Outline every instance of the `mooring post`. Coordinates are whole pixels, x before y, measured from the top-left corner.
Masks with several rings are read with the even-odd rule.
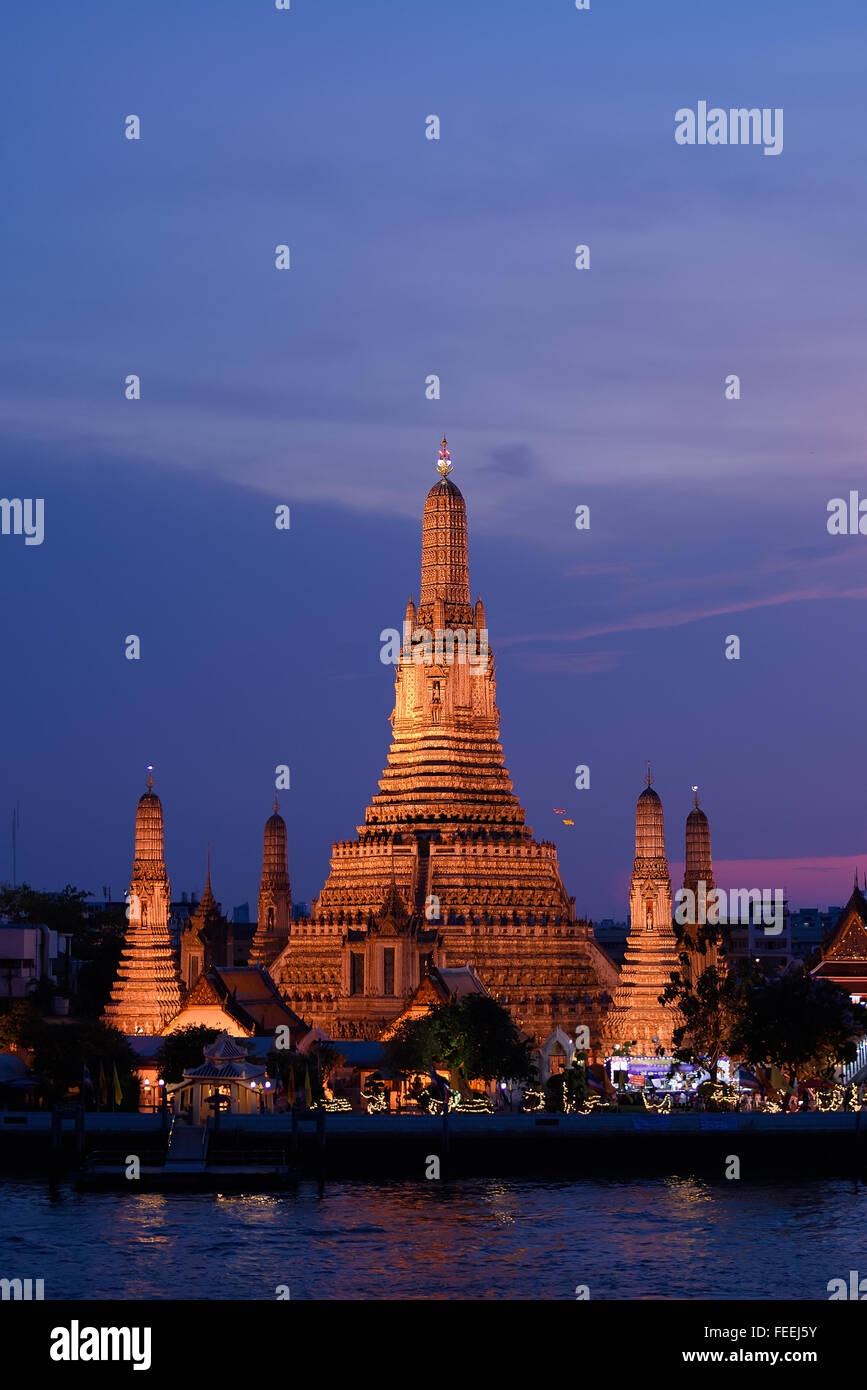
[[[52,1108],[51,1121],[51,1146],[50,1169],[52,1179],[58,1176],[62,1169],[62,1116],[59,1105],[55,1104]]]
[[[49,1181],[54,1182],[61,1172],[61,1151],[62,1121],[57,1104],[52,1107],[51,1116],[50,1145],[49,1174]]]
[[[320,1160],[323,1158],[326,1144],[326,1111],[321,1101],[316,1112],[316,1136],[317,1144]]]

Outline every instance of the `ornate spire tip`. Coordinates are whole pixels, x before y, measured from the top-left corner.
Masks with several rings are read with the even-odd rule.
[[[453,466],[450,461],[450,452],[447,445],[446,437],[444,435],[439,452],[437,465],[437,470],[440,474],[443,481],[452,470]]]

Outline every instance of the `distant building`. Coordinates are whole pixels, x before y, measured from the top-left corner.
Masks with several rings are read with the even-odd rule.
[[[595,939],[608,955],[618,966],[622,965],[624,959],[629,928],[627,922],[616,922],[612,919],[603,919],[594,924],[593,932]]]
[[[836,922],[843,910],[842,906],[830,906],[825,912],[816,907],[799,909],[790,913],[791,950],[793,957],[809,962],[816,952],[820,951],[824,941],[830,936]]]
[[[763,920],[761,908],[753,902],[750,906],[748,920],[729,923],[730,943],[726,951],[725,960],[730,964],[744,960],[750,960],[767,968],[782,970],[791,963],[793,957],[788,903],[783,904],[781,928],[779,932],[769,931]]]
[[[57,933],[44,925],[24,924],[12,924],[0,922],[0,998],[25,998],[31,986],[37,984],[44,976],[60,988],[69,988],[71,984],[72,962],[71,950],[72,933]]]

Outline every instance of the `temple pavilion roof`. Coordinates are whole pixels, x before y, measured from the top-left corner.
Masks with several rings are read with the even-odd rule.
[[[184,1079],[221,1080],[250,1080],[262,1077],[266,1074],[266,1069],[259,1061],[249,1059],[246,1052],[224,1031],[212,1042],[203,1047],[204,1063],[198,1067],[184,1070]]]
[[[842,910],[829,936],[823,945],[821,963],[812,973],[819,976],[852,975],[859,973],[867,974],[867,900],[856,882],[850,900]]]

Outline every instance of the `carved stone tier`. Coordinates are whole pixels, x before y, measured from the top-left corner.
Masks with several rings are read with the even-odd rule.
[[[147,792],[139,799],[136,817],[134,863],[130,891],[129,924],[110,1002],[106,1006],[103,1019],[126,1033],[160,1034],[166,1023],[178,1013],[181,1005],[181,991],[176,958],[168,927],[170,904],[170,886],[164,863],[164,833],[162,807],[149,776]]]
[[[649,783],[638,799],[636,814],[635,860],[630,893],[630,929],[620,982],[604,1024],[604,1050],[609,1053],[618,1045],[634,1043],[636,1055],[653,1056],[660,1050],[671,1051],[673,1030],[683,1022],[681,1014],[669,1005],[660,1005],[659,998],[669,981],[671,973],[680,970],[677,942],[672,922],[672,894],[665,849],[662,803]]]
[[[306,921],[294,923],[289,944],[270,968],[293,1010],[332,1032],[348,1029],[377,1037],[418,987],[427,966],[471,965],[488,989],[507,1003],[518,1023],[540,1042],[556,1025],[599,1024],[603,988],[613,988],[617,969],[597,946],[586,923],[575,921],[574,902],[563,888],[554,844],[535,842],[507,770],[500,741],[494,658],[487,646],[484,606],[470,603],[465,504],[458,487],[445,478],[431,489],[424,507],[420,605],[407,605],[404,648],[396,671],[392,734],[387,764],[355,839],[333,845],[329,876]],[[437,651],[436,634],[448,634]]]

